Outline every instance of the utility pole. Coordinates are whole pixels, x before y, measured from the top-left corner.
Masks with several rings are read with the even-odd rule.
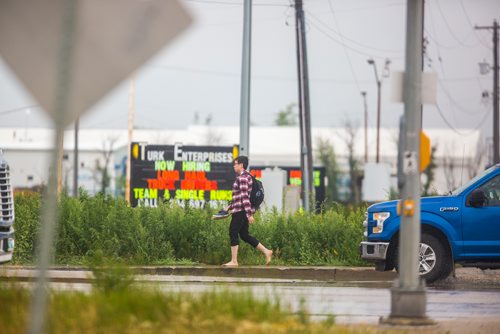
[[[405,109],[404,114],[404,130],[400,134],[403,145],[402,165],[398,166],[401,178],[398,182],[401,188],[401,200],[398,208],[401,218],[399,237],[399,276],[391,290],[391,312],[388,318],[382,319],[383,323],[393,324],[420,325],[433,324],[432,320],[426,317],[426,294],[425,283],[419,278],[419,248],[421,228],[420,223],[420,146],[422,93],[422,24],[423,0],[407,0],[406,56],[403,95]]]
[[[79,165],[78,158],[79,158],[78,154],[79,154],[78,150],[78,146],[79,124],[79,118],[77,118],[75,122],[74,137],[74,165],[73,172],[74,170],[73,181],[73,195],[74,197],[78,197],[78,173]]]
[[[361,94],[363,96],[364,106],[364,154],[364,159],[365,165],[368,161],[368,130],[367,132],[368,126],[368,114],[367,110],[366,91],[362,91]]]
[[[303,204],[304,210],[309,211],[313,196],[313,174],[312,155],[311,134],[310,113],[309,90],[306,41],[305,30],[305,21],[302,0],[295,0],[296,22],[297,63],[298,67],[299,111],[300,128],[301,160]]]
[[[58,148],[57,163],[56,168],[58,170],[53,172],[56,173],[57,177],[57,184],[56,191],[58,196],[61,194],[63,187],[62,183],[63,173],[64,148],[64,128],[62,136],[58,136],[57,139],[58,137],[59,142],[57,146]]]
[[[497,164],[500,163],[500,147],[499,142],[500,138],[499,121],[499,39],[498,34],[499,26],[498,22],[494,19],[493,26],[476,26],[475,29],[480,30],[489,29],[487,30],[493,29],[493,68],[492,66],[493,74],[493,164]]]
[[[380,128],[381,108],[381,80],[377,78],[377,123],[376,144],[376,163],[378,164],[380,161]],[[375,72],[376,70],[376,66],[374,66]]]
[[[244,0],[244,11],[243,34],[242,68],[240,105],[240,140],[239,155],[249,156],[249,134],[250,112],[250,87],[251,65],[251,26],[252,4],[252,0]]]
[[[125,197],[126,201],[130,204],[131,186],[130,187],[131,173],[131,144],[133,137],[133,127],[135,108],[135,80],[133,75],[130,81],[129,86],[128,121],[128,146],[127,155],[126,178],[126,182]]]

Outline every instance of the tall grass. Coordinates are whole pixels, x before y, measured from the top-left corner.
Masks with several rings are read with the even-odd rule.
[[[104,257],[109,260],[130,264],[148,265],[187,263],[220,264],[229,259],[229,243],[228,228],[230,220],[211,220],[212,210],[162,205],[157,208],[131,208],[122,200],[103,195],[91,196],[81,193],[78,199],[62,195],[59,201],[59,220],[55,245],[55,262],[61,264],[84,264],[96,257]],[[363,209],[351,209],[338,206],[317,214],[303,213],[288,215],[273,212],[257,214],[256,222],[250,228],[250,232],[265,245],[276,252],[272,263],[288,265],[362,265],[358,252],[358,246],[363,236]],[[16,221],[16,245],[13,262],[21,264],[34,263],[37,232],[40,228],[41,196],[18,194],[15,199]],[[263,264],[264,260],[261,254],[242,242],[239,259],[240,263],[248,265]]]
[[[94,290],[89,293],[51,291],[46,312],[46,333],[140,333],[202,334],[215,333],[221,334],[244,333],[314,333],[352,333],[357,332],[372,333],[375,331],[361,330],[335,325],[332,317],[324,322],[310,322],[306,311],[294,315],[277,301],[256,298],[248,291],[231,291],[227,290],[203,292],[195,295],[178,292],[167,293],[151,288],[130,287],[125,290],[114,290],[108,291]],[[29,290],[9,285],[0,285],[0,299],[5,306],[0,313],[1,333],[6,334],[26,332],[30,317],[30,305],[31,295]]]

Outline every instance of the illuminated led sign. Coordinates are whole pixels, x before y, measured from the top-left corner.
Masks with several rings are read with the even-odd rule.
[[[131,206],[157,207],[160,202],[175,202],[181,206],[187,205],[198,208],[206,207],[219,208],[228,204],[232,199],[232,187],[235,177],[232,163],[234,154],[232,146],[225,147],[217,146],[192,146],[179,144],[171,145],[149,145],[145,143],[134,142],[131,146],[131,165],[130,198]],[[320,203],[325,199],[325,171],[324,167],[315,167],[314,172],[314,181],[316,201]],[[287,184],[301,186],[301,172],[299,167],[279,167],[287,172]],[[250,166],[250,172],[259,179],[266,166]]]
[[[134,142],[131,146],[131,192],[130,197],[132,206],[138,206],[157,207],[160,201],[176,201],[180,206],[188,205],[199,208],[207,206],[216,208],[226,205],[232,198],[232,185],[235,176],[232,165],[233,157],[233,147],[207,146],[189,146],[180,144],[170,145],[150,145]]]
[[[313,182],[315,189],[315,198],[318,205],[324,201],[325,197],[325,167],[314,167],[313,172]],[[287,184],[290,185],[301,186],[302,180],[302,173],[300,167],[288,167],[278,166],[277,168],[281,169],[286,171],[287,175]],[[260,179],[262,174],[262,170],[270,167],[266,166],[250,166],[250,173],[258,179]]]

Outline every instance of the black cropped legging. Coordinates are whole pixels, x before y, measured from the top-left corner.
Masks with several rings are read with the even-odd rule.
[[[241,212],[236,212],[232,214],[231,222],[229,228],[229,233],[231,244],[231,246],[235,246],[239,245],[238,233],[242,240],[255,247],[259,244],[258,240],[249,234],[249,223],[245,211],[239,211]]]

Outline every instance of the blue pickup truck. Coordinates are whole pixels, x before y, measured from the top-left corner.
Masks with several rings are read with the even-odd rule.
[[[453,270],[455,263],[460,263],[466,266],[475,266],[483,268],[491,268],[500,266],[500,163],[486,170],[447,196],[427,197],[421,199],[421,241],[419,249],[419,273],[428,283],[448,277]],[[376,270],[383,271],[398,269],[398,257],[400,217],[397,213],[397,201],[388,201],[369,206],[364,223],[366,240],[360,243],[361,258],[374,263]]]

